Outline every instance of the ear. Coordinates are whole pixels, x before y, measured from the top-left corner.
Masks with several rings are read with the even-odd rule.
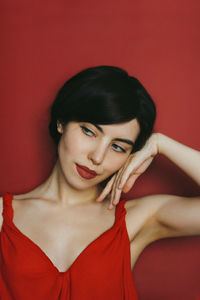
[[[61,135],[63,132],[63,128],[62,124],[58,121],[57,122],[57,130]]]

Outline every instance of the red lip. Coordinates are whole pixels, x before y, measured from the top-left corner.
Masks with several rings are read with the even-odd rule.
[[[76,164],[80,167],[78,168],[81,168],[90,173],[94,175],[98,175],[95,171],[90,169],[85,166],[80,165]]]
[[[85,166],[80,165],[76,164],[76,168],[80,176],[86,179],[91,179],[97,176],[98,174],[94,171],[90,169]]]

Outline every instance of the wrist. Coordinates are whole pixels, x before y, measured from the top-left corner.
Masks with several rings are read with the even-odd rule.
[[[163,154],[166,141],[166,136],[164,134],[160,133],[156,133],[157,135],[157,142],[158,152],[159,154]]]
[[[160,148],[162,136],[162,134],[155,132],[151,134],[151,136],[149,140],[148,140],[146,145],[148,146],[146,148],[149,153],[150,151],[150,156],[154,156],[160,153]]]

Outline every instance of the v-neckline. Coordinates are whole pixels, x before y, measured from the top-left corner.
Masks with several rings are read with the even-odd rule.
[[[60,271],[55,265],[53,262],[41,247],[37,244],[30,238],[25,234],[17,227],[13,221],[14,217],[14,212],[12,202],[13,198],[13,194],[9,193],[11,196],[11,206],[12,214],[11,223],[16,232],[23,238],[26,240],[37,249],[38,253],[43,256],[45,260],[49,263],[58,274],[63,275],[64,275],[70,272],[70,271],[74,266],[93,244],[95,244],[95,242],[107,233],[111,231],[115,227],[117,219],[117,209],[119,204],[122,200],[121,199],[117,206],[115,206],[115,216],[113,224],[110,228],[107,229],[92,241],[83,249],[66,271]]]

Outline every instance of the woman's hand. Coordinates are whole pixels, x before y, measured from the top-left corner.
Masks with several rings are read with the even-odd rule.
[[[136,180],[141,174],[145,172],[145,171],[151,163],[153,159],[159,152],[159,148],[158,143],[159,133],[153,133],[149,138],[141,150],[129,155],[128,159],[122,168],[114,175],[112,177],[106,185],[96,200],[99,202],[103,200],[107,195],[111,193],[111,201],[109,209],[113,209],[113,205],[117,205],[119,201],[122,192],[127,193],[131,189],[134,184]]]

